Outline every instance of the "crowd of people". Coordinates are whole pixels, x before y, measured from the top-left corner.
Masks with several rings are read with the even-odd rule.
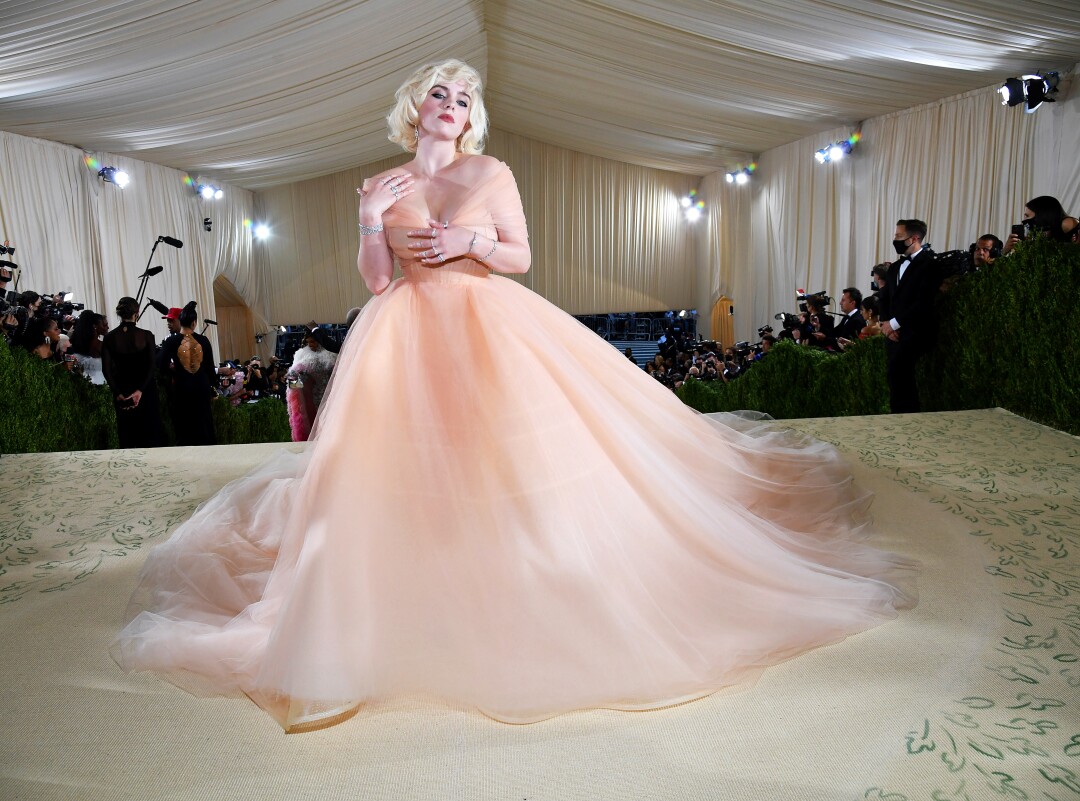
[[[235,405],[268,397],[288,401],[294,440],[306,440],[332,370],[333,358],[342,343],[333,334],[311,322],[304,343],[288,361],[274,356],[265,365],[258,355],[245,360],[227,360],[215,364],[212,343],[197,329],[198,319],[195,301],[182,308],[170,308],[163,317],[170,333],[160,344],[151,332],[138,326],[139,307],[134,298],[122,297],[115,310],[119,322],[111,331],[107,316],[71,302],[70,296],[8,291],[11,271],[0,267],[0,325],[4,339],[10,348],[19,348],[71,374],[74,379],[108,386],[113,397],[121,447],[155,447],[165,443],[157,387],[163,387],[177,445],[202,445],[216,442],[209,402],[218,396]],[[359,310],[352,311],[350,322]]]
[[[212,444],[215,440],[209,404],[216,395],[236,404],[268,397],[287,401],[293,440],[307,440],[342,341],[312,321],[302,346],[287,361],[273,357],[265,366],[259,357],[214,363],[211,341],[196,331],[197,317],[195,302],[164,314],[170,335],[159,345],[151,332],[137,327],[139,308],[134,298],[122,298],[116,310],[120,323],[111,331],[107,316],[73,303],[69,295],[8,291],[12,271],[0,266],[0,327],[7,342],[92,382],[111,386],[122,447],[148,447],[163,443],[156,396],[157,374],[162,374],[178,444]],[[838,314],[826,310],[832,301],[824,292],[803,296],[799,314],[777,314],[784,327],[775,337],[771,325],[759,329],[760,342],[728,345],[696,338],[672,323],[660,340],[658,353],[643,369],[673,391],[689,379],[726,382],[736,379],[764,358],[779,339],[789,339],[801,345],[841,352],[859,338],[886,336],[893,411],[918,411],[913,364],[933,342],[932,295],[956,282],[956,269],[943,276],[926,242],[927,226],[920,219],[899,220],[893,242],[899,259],[872,267],[873,292],[865,296],[856,286],[842,290]],[[969,260],[960,272],[985,270],[1009,255],[1020,241],[1039,235],[1061,242],[1080,243],[1080,224],[1054,197],[1040,196],[1025,204],[1023,218],[1004,241],[990,233],[980,236],[968,249]],[[349,326],[361,310],[351,308],[345,325]],[[906,271],[919,278],[900,284]]]
[[[648,373],[669,388],[677,389],[688,379],[730,382],[764,358],[779,339],[788,339],[800,345],[840,352],[854,341],[873,336],[885,336],[892,407],[893,412],[919,411],[914,365],[918,358],[930,348],[934,340],[933,296],[952,287],[963,273],[987,270],[1000,258],[1007,258],[1019,242],[1039,235],[1061,243],[1080,244],[1080,220],[1068,214],[1056,198],[1041,195],[1025,204],[1022,221],[1014,226],[1005,241],[990,232],[979,237],[960,258],[939,259],[924,243],[927,237],[927,223],[916,219],[899,220],[892,241],[899,259],[878,264],[871,269],[873,292],[865,296],[857,287],[844,288],[839,298],[839,314],[826,310],[833,300],[824,292],[801,296],[800,312],[777,314],[784,327],[775,337],[771,325],[759,328],[759,343],[740,342],[726,348],[716,342],[694,340],[667,333],[655,358],[643,366]],[[900,288],[905,273],[910,279]]]

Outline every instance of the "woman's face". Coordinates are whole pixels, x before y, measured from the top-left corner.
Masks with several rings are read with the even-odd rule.
[[[313,351],[317,352],[322,349],[317,340],[309,336],[305,341],[306,346]]]
[[[60,335],[60,331],[58,325],[55,321],[51,321],[45,331],[45,336],[54,344],[59,341]]]
[[[104,315],[95,323],[94,330],[96,334],[101,335],[108,333],[109,329],[107,318]]]
[[[418,124],[421,138],[432,137],[441,140],[455,141],[461,136],[468,122],[471,104],[471,99],[462,81],[437,83],[428,93],[420,107]]]
[[[865,307],[861,307],[860,311],[862,318],[868,323],[873,321],[874,317],[873,312],[869,309]]]
[[[1029,208],[1025,206],[1023,213],[1023,219],[1028,220],[1026,219],[1031,219],[1035,217],[1035,213]]]

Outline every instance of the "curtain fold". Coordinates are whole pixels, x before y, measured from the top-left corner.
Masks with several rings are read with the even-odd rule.
[[[485,152],[507,163],[516,177],[528,221],[534,266],[526,275],[513,277],[570,313],[581,314],[629,310],[644,311],[694,307],[697,257],[694,226],[685,221],[678,201],[699,183],[696,177],[635,166],[572,151],[493,130]],[[256,244],[260,269],[267,282],[270,314],[274,323],[329,322],[342,321],[348,308],[364,303],[370,297],[355,267],[358,242],[356,189],[367,177],[410,160],[404,155],[319,178],[256,192],[258,207],[275,232],[264,248]]]
[[[41,292],[72,292],[74,301],[108,316],[111,325],[116,325],[115,305],[121,296],[136,296],[141,275],[148,264],[165,268],[148,281],[146,296],[170,306],[182,306],[191,299],[197,301],[200,318],[215,318],[213,280],[220,275],[230,279],[258,322],[266,319],[264,291],[253,265],[251,234],[244,221],[253,217],[253,193],[224,185],[225,196],[209,202],[198,196],[182,171],[105,153],[87,153],[66,145],[0,132],[0,153],[6,168],[0,171],[0,238],[11,240],[17,250],[12,260],[21,267],[19,289]],[[130,175],[130,183],[125,189],[102,181],[87,160],[91,156],[102,166],[118,166]],[[160,340],[168,333],[160,314],[149,308],[140,323]],[[168,236],[184,242],[179,250],[163,243],[153,247],[159,236]],[[206,332],[217,350],[217,335],[212,325]],[[210,218],[212,231],[204,231],[203,218]]]
[[[737,338],[756,340],[756,328],[770,322],[778,311],[796,311],[795,290],[826,291],[838,302],[840,292],[849,285],[869,293],[871,266],[896,257],[890,244],[897,219],[918,217],[929,224],[928,240],[937,252],[966,248],[980,236],[990,232],[1005,240],[1012,224],[1021,221],[1024,203],[1037,195],[1055,195],[1071,214],[1080,214],[1080,70],[1075,66],[1063,74],[1061,97],[1032,114],[1002,106],[993,86],[865,121],[854,153],[840,162],[820,166],[812,157],[819,148],[848,137],[853,128],[836,128],[760,154],[752,182],[742,187],[723,183],[721,172],[705,177],[702,185],[718,192],[725,215],[708,223],[718,229],[718,244],[699,261],[700,281],[709,289],[702,296],[735,298]]]

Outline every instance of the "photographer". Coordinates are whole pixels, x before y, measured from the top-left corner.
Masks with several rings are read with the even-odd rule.
[[[1076,242],[1080,233],[1080,220],[1067,214],[1059,200],[1051,196],[1039,196],[1025,203],[1022,222],[1012,226],[1012,230],[1002,250],[1003,255],[1009,253],[1019,241],[1027,238],[1034,233],[1041,233],[1058,242]]]
[[[251,398],[258,398],[267,394],[268,388],[268,382],[263,370],[260,359],[255,355],[245,364],[247,377],[244,383],[244,389]]]
[[[1002,253],[1004,244],[994,234],[984,234],[973,244],[971,252],[972,264],[972,270],[978,271],[991,266]]]
[[[861,291],[854,287],[848,287],[843,290],[840,301],[840,307],[845,315],[835,327],[828,342],[830,347],[840,349],[844,347],[842,340],[849,344],[851,340],[858,338],[866,322],[860,313],[860,308],[863,298]]]
[[[28,324],[35,316],[42,303],[41,295],[29,290],[21,293],[17,296],[15,306],[8,309],[8,313],[4,318],[4,328],[10,344],[14,346],[19,346],[23,338]]]
[[[809,315],[809,327],[804,329],[802,339],[805,344],[813,345],[819,347],[827,347],[834,342],[833,335],[833,321],[831,317],[826,311],[826,307],[831,299],[822,293],[807,295],[805,299],[806,310]]]

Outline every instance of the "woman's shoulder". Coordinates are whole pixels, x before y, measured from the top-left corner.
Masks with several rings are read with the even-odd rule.
[[[493,176],[502,172],[510,173],[510,168],[503,162],[495,157],[483,154],[465,154],[460,157],[460,161],[469,169],[478,175]]]

